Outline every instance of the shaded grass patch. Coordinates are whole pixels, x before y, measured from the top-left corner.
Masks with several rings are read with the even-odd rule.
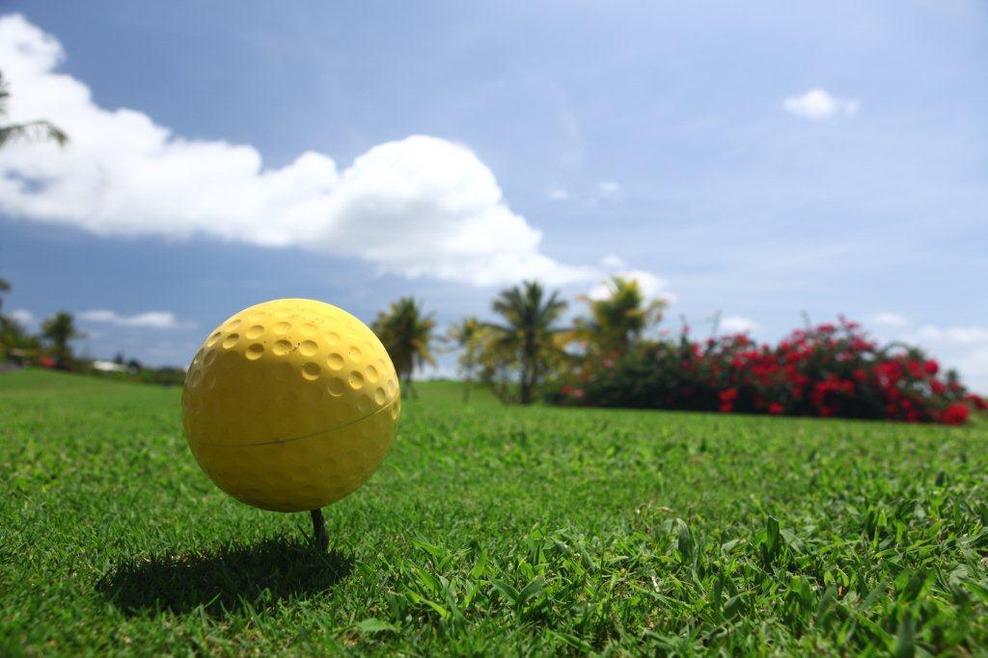
[[[325,594],[349,575],[353,566],[353,558],[334,550],[320,552],[311,544],[278,536],[248,545],[232,544],[204,552],[182,553],[168,552],[125,560],[98,581],[95,588],[116,606],[131,614],[146,611],[184,613],[199,607],[213,615],[228,614],[246,606],[256,610],[271,606],[279,602],[291,602]]]

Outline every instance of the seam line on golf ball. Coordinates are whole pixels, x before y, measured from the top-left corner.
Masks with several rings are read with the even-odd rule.
[[[389,402],[377,410],[352,421],[327,429],[320,430],[307,434],[295,437],[284,439],[277,439],[251,443],[234,444],[232,443],[207,443],[205,442],[197,444],[203,447],[230,448],[241,448],[277,444],[282,444],[310,438],[324,434],[333,433],[351,426],[389,410],[394,404],[398,402],[399,398],[397,396]]]

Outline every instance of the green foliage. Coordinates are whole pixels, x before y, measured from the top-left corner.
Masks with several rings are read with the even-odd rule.
[[[473,315],[449,327],[445,340],[459,350],[458,362],[460,373],[463,379],[463,400],[467,403],[477,373],[477,369],[481,365],[485,349],[491,339],[491,330],[483,324]]]
[[[0,315],[0,349],[15,349],[36,351],[39,347],[38,340],[27,332],[24,329],[17,321],[10,317]]]
[[[522,404],[529,404],[534,400],[535,392],[544,379],[564,357],[561,338],[563,331],[556,325],[568,305],[555,291],[547,295],[545,290],[537,281],[525,281],[521,285],[502,291],[492,303],[492,310],[502,318],[502,324],[487,325],[490,332],[483,358],[486,381],[501,380],[496,388],[503,396],[508,389],[506,383],[517,372],[519,400]]]
[[[608,284],[608,296],[601,299],[583,298],[589,306],[590,318],[580,323],[580,330],[576,333],[586,340],[597,354],[611,352],[625,353],[632,344],[639,339],[644,331],[661,320],[665,303],[659,300],[647,300],[641,290],[637,280],[613,276]]]
[[[391,357],[399,376],[406,383],[402,390],[403,395],[416,392],[411,382],[414,370],[428,364],[436,364],[431,351],[435,322],[431,315],[426,315],[419,304],[412,297],[403,297],[391,304],[388,310],[379,314],[372,327]]]
[[[57,366],[63,369],[70,369],[74,362],[70,340],[84,336],[81,332],[77,330],[73,316],[67,312],[59,311],[53,316],[43,321],[41,335],[44,340],[48,342],[56,361]]]
[[[10,292],[11,288],[9,283],[5,278],[0,277],[0,293]],[[4,297],[0,296],[0,309],[2,309],[3,303],[3,298]]]
[[[181,434],[178,390],[120,384],[79,376],[31,370],[0,375],[0,654],[56,655],[207,654],[238,655],[547,655],[600,653],[610,655],[984,655],[988,642],[988,437],[984,425],[962,428],[789,418],[540,407],[504,407],[483,391],[465,408],[458,385],[446,381],[421,385],[421,399],[406,402],[398,438],[379,472],[359,491],[325,510],[331,550],[321,555],[308,548],[309,516],[263,512],[237,503],[214,487],[196,465]]]

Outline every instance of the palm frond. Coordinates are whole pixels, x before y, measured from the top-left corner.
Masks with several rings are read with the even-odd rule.
[[[41,141],[48,140],[53,141],[61,147],[68,143],[68,137],[66,133],[54,124],[46,120],[38,120],[19,124],[11,124],[0,127],[0,147],[4,146],[9,142],[19,139],[34,141]]]

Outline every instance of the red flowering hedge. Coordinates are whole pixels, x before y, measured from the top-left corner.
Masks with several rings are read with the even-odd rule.
[[[988,407],[984,399],[967,392],[953,372],[943,373],[937,362],[918,349],[898,344],[879,348],[856,323],[842,319],[838,324],[824,324],[805,330],[796,330],[775,346],[755,344],[746,335],[732,335],[700,342],[691,341],[685,331],[678,341],[647,342],[626,353],[584,358],[580,366],[547,394],[548,401],[561,404],[630,407],[876,419],[964,424],[972,408],[982,410]]]

